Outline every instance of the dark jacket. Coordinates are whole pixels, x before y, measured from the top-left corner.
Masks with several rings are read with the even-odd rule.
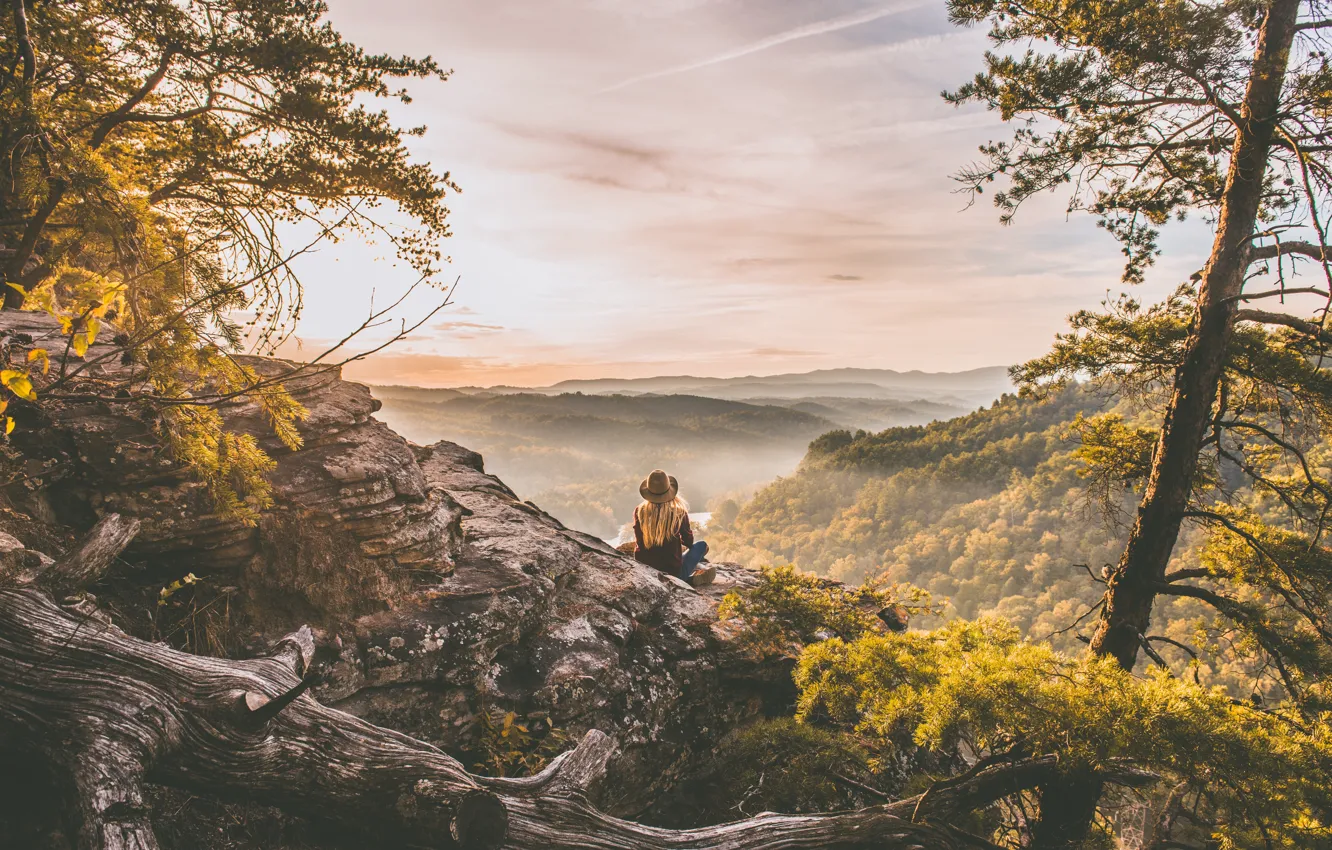
[[[694,539],[689,517],[685,515],[682,521],[676,538],[668,540],[664,545],[649,548],[645,546],[643,533],[635,511],[634,526],[636,548],[634,557],[637,561],[674,576],[678,576],[682,567],[682,557],[684,549],[693,545]]]

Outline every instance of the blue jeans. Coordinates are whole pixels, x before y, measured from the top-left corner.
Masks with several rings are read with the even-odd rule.
[[[708,552],[708,544],[704,541],[697,541],[683,553],[681,570],[678,578],[688,582],[693,573],[697,569],[699,564]]]

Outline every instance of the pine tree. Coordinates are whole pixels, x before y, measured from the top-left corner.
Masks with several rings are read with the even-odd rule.
[[[1141,498],[1124,553],[1110,571],[1090,651],[1132,671],[1141,651],[1163,663],[1149,625],[1158,596],[1185,596],[1205,602],[1256,659],[1259,675],[1273,677],[1305,718],[1322,711],[1332,632],[1327,602],[1332,551],[1322,544],[1332,493],[1319,453],[1332,422],[1332,384],[1323,366],[1332,338],[1325,331],[1326,306],[1314,318],[1244,307],[1245,302],[1302,293],[1332,298],[1324,211],[1332,183],[1328,116],[1332,79],[1324,49],[1326,4],[1314,0],[1202,3],[1148,0],[999,2],[995,0],[949,0],[950,16],[961,25],[989,22],[993,50],[976,78],[945,97],[956,104],[978,102],[1019,124],[1011,139],[982,146],[982,160],[957,175],[973,196],[998,182],[994,202],[1008,223],[1025,200],[1045,190],[1070,190],[1069,211],[1089,211],[1124,247],[1126,283],[1139,283],[1159,252],[1157,233],[1170,220],[1201,212],[1215,228],[1212,248],[1199,274],[1164,304],[1145,308],[1127,295],[1099,313],[1081,312],[1048,356],[1013,370],[1028,392],[1087,377],[1160,413],[1160,428],[1146,434],[1105,419],[1084,424],[1084,453],[1093,480],[1140,485]],[[1090,779],[1059,791],[1059,819],[1037,843],[1062,847],[1086,833],[1102,789]],[[1184,522],[1200,522],[1214,531],[1203,569],[1170,571],[1171,558]],[[1252,504],[1233,504],[1231,480],[1243,476],[1267,498]],[[1288,287],[1286,279],[1312,260],[1321,285]]]

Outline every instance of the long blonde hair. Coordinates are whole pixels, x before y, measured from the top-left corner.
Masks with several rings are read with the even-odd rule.
[[[678,496],[673,501],[662,503],[653,503],[645,501],[635,509],[635,518],[642,532],[645,547],[652,548],[664,545],[674,539],[678,539],[679,528],[688,515],[688,504]]]

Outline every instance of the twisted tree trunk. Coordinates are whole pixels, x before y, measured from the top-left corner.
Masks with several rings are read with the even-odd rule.
[[[1126,671],[1135,666],[1189,503],[1203,441],[1213,419],[1213,407],[1234,329],[1238,300],[1252,257],[1252,239],[1256,228],[1270,151],[1276,136],[1281,96],[1300,7],[1300,0],[1270,0],[1258,37],[1251,74],[1241,108],[1213,247],[1199,284],[1197,311],[1152,460],[1151,471],[1126,548],[1108,580],[1104,607],[1090,642],[1091,654],[1114,657]],[[1063,783],[1040,789],[1041,818],[1034,830],[1033,850],[1062,850],[1082,842],[1093,824],[1104,786],[1098,777],[1074,777]]]
[[[79,850],[154,850],[156,843],[142,792],[146,781],[229,799],[258,801],[372,840],[375,847],[405,847],[546,850],[655,848],[677,850],[758,850],[762,848],[954,848],[979,841],[928,819],[1009,789],[1012,783],[992,776],[934,797],[824,816],[761,815],[731,824],[681,831],[648,827],[607,816],[589,804],[586,790],[601,779],[615,744],[601,732],[590,732],[579,747],[530,779],[497,779],[470,775],[458,762],[431,745],[327,707],[305,693],[316,642],[307,627],[281,640],[270,657],[243,661],[201,657],[130,637],[85,607],[59,606],[50,595],[96,577],[133,534],[132,526],[111,515],[70,556],[41,570],[19,574],[0,590],[0,743],[29,748],[61,774],[72,798],[65,807]]]
[[[327,708],[303,695],[298,650],[277,658],[233,661],[195,656],[128,637],[104,622],[63,611],[38,589],[0,590],[0,724],[11,727],[67,775],[81,800],[73,830],[86,850],[153,847],[140,787],[149,780],[225,797],[261,800],[291,812],[338,823],[352,829],[372,829],[392,842],[440,847],[497,848],[505,835],[506,809],[496,794],[484,789],[450,757],[412,739]]]
[[[1259,33],[1251,74],[1242,104],[1213,247],[1201,277],[1195,323],[1176,374],[1174,389],[1154,453],[1149,479],[1127,546],[1109,580],[1104,610],[1090,644],[1093,654],[1114,656],[1125,669],[1132,669],[1151,616],[1157,588],[1162,582],[1188,506],[1202,443],[1212,419],[1212,410],[1233,332],[1237,303],[1252,256],[1251,241],[1256,228],[1270,151],[1277,131],[1281,95],[1300,8],[1300,0],[1271,0]]]

